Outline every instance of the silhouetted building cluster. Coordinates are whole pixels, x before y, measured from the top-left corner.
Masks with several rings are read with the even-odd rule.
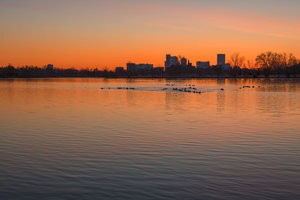
[[[179,58],[176,56],[172,56],[169,54],[166,55],[165,66],[166,71],[167,69],[172,67],[175,66],[180,66],[184,67],[190,65],[191,65],[190,61],[185,58],[186,57]]]
[[[166,55],[165,66],[165,75],[168,76],[184,75],[186,76],[193,73],[195,68],[192,65],[189,60],[184,57],[178,58],[177,56],[173,56],[169,54]]]
[[[178,57],[168,54],[166,55],[165,68],[165,74],[168,76],[212,76],[216,75],[221,76],[227,76],[229,75],[228,70],[229,72],[231,68],[230,64],[226,63],[226,55],[224,54],[218,54],[217,57],[217,65],[215,66],[210,66],[210,62],[208,61],[197,61],[195,66],[192,65],[189,60],[188,60],[184,57],[179,60]]]
[[[203,61],[205,62],[201,61],[197,61],[196,64],[196,68],[199,69],[208,69],[210,66],[210,62],[208,61]]]
[[[159,67],[154,67],[154,65],[152,64],[138,64],[130,62],[128,62],[126,68],[126,73],[125,71],[119,76],[122,77],[142,77],[140,76],[147,77],[162,77],[163,75],[163,68]],[[116,68],[116,72],[117,70],[119,71],[121,70]]]
[[[127,63],[127,72],[129,73],[138,74],[142,74],[146,73],[146,74],[150,73],[153,69],[153,64],[141,64],[131,63]]]

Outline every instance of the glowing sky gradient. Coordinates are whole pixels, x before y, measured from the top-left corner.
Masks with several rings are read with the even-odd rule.
[[[222,53],[231,54],[237,52],[249,59],[254,59],[257,54],[269,50],[281,52],[291,52],[300,58],[300,0],[294,0],[167,0],[17,0],[0,0],[0,65],[6,65],[10,63],[17,66],[22,65],[35,65],[42,66],[48,63],[52,63],[60,67],[95,67],[102,68],[107,67],[112,69],[116,66],[125,66],[127,61],[137,62],[152,63],[156,66],[163,66],[166,52],[176,55],[183,55],[188,58],[194,63],[198,60],[210,60],[212,64],[216,64],[216,53]]]

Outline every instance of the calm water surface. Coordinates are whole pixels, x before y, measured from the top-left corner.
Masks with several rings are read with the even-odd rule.
[[[252,199],[300,199],[300,79],[280,79],[276,80],[258,79],[179,79],[175,80],[155,79],[116,79],[17,79],[7,80],[1,79],[0,87],[0,199]],[[173,87],[183,88],[192,85],[202,94],[188,93],[173,91]],[[132,87],[136,90],[116,89],[119,87]]]

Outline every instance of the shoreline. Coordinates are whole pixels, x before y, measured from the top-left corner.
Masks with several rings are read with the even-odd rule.
[[[300,78],[300,76],[290,77],[279,77],[275,76],[263,77],[229,77],[217,77],[213,76],[209,77],[193,77],[181,76],[177,76],[157,77],[149,77],[147,76],[143,77],[139,76],[135,77],[95,77],[91,76],[81,77],[72,77],[66,76],[64,77],[0,77],[0,81],[2,78],[3,80],[12,79],[72,79],[81,78],[100,79],[296,79]]]

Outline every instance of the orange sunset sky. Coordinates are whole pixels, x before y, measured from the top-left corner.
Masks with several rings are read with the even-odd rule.
[[[117,66],[125,66],[128,61],[140,63],[152,63],[156,66],[164,66],[165,53],[186,56],[193,64],[197,61],[209,61],[215,65],[217,53],[226,53],[228,59],[230,54],[237,52],[251,61],[260,53],[269,50],[279,52],[293,53],[298,59],[300,55],[300,0],[294,0],[232,0],[228,1],[218,0],[112,0],[0,0],[0,67],[10,63],[15,66],[30,65],[44,66],[45,64],[52,63],[58,67],[95,68],[102,68],[106,67],[112,69]]]

